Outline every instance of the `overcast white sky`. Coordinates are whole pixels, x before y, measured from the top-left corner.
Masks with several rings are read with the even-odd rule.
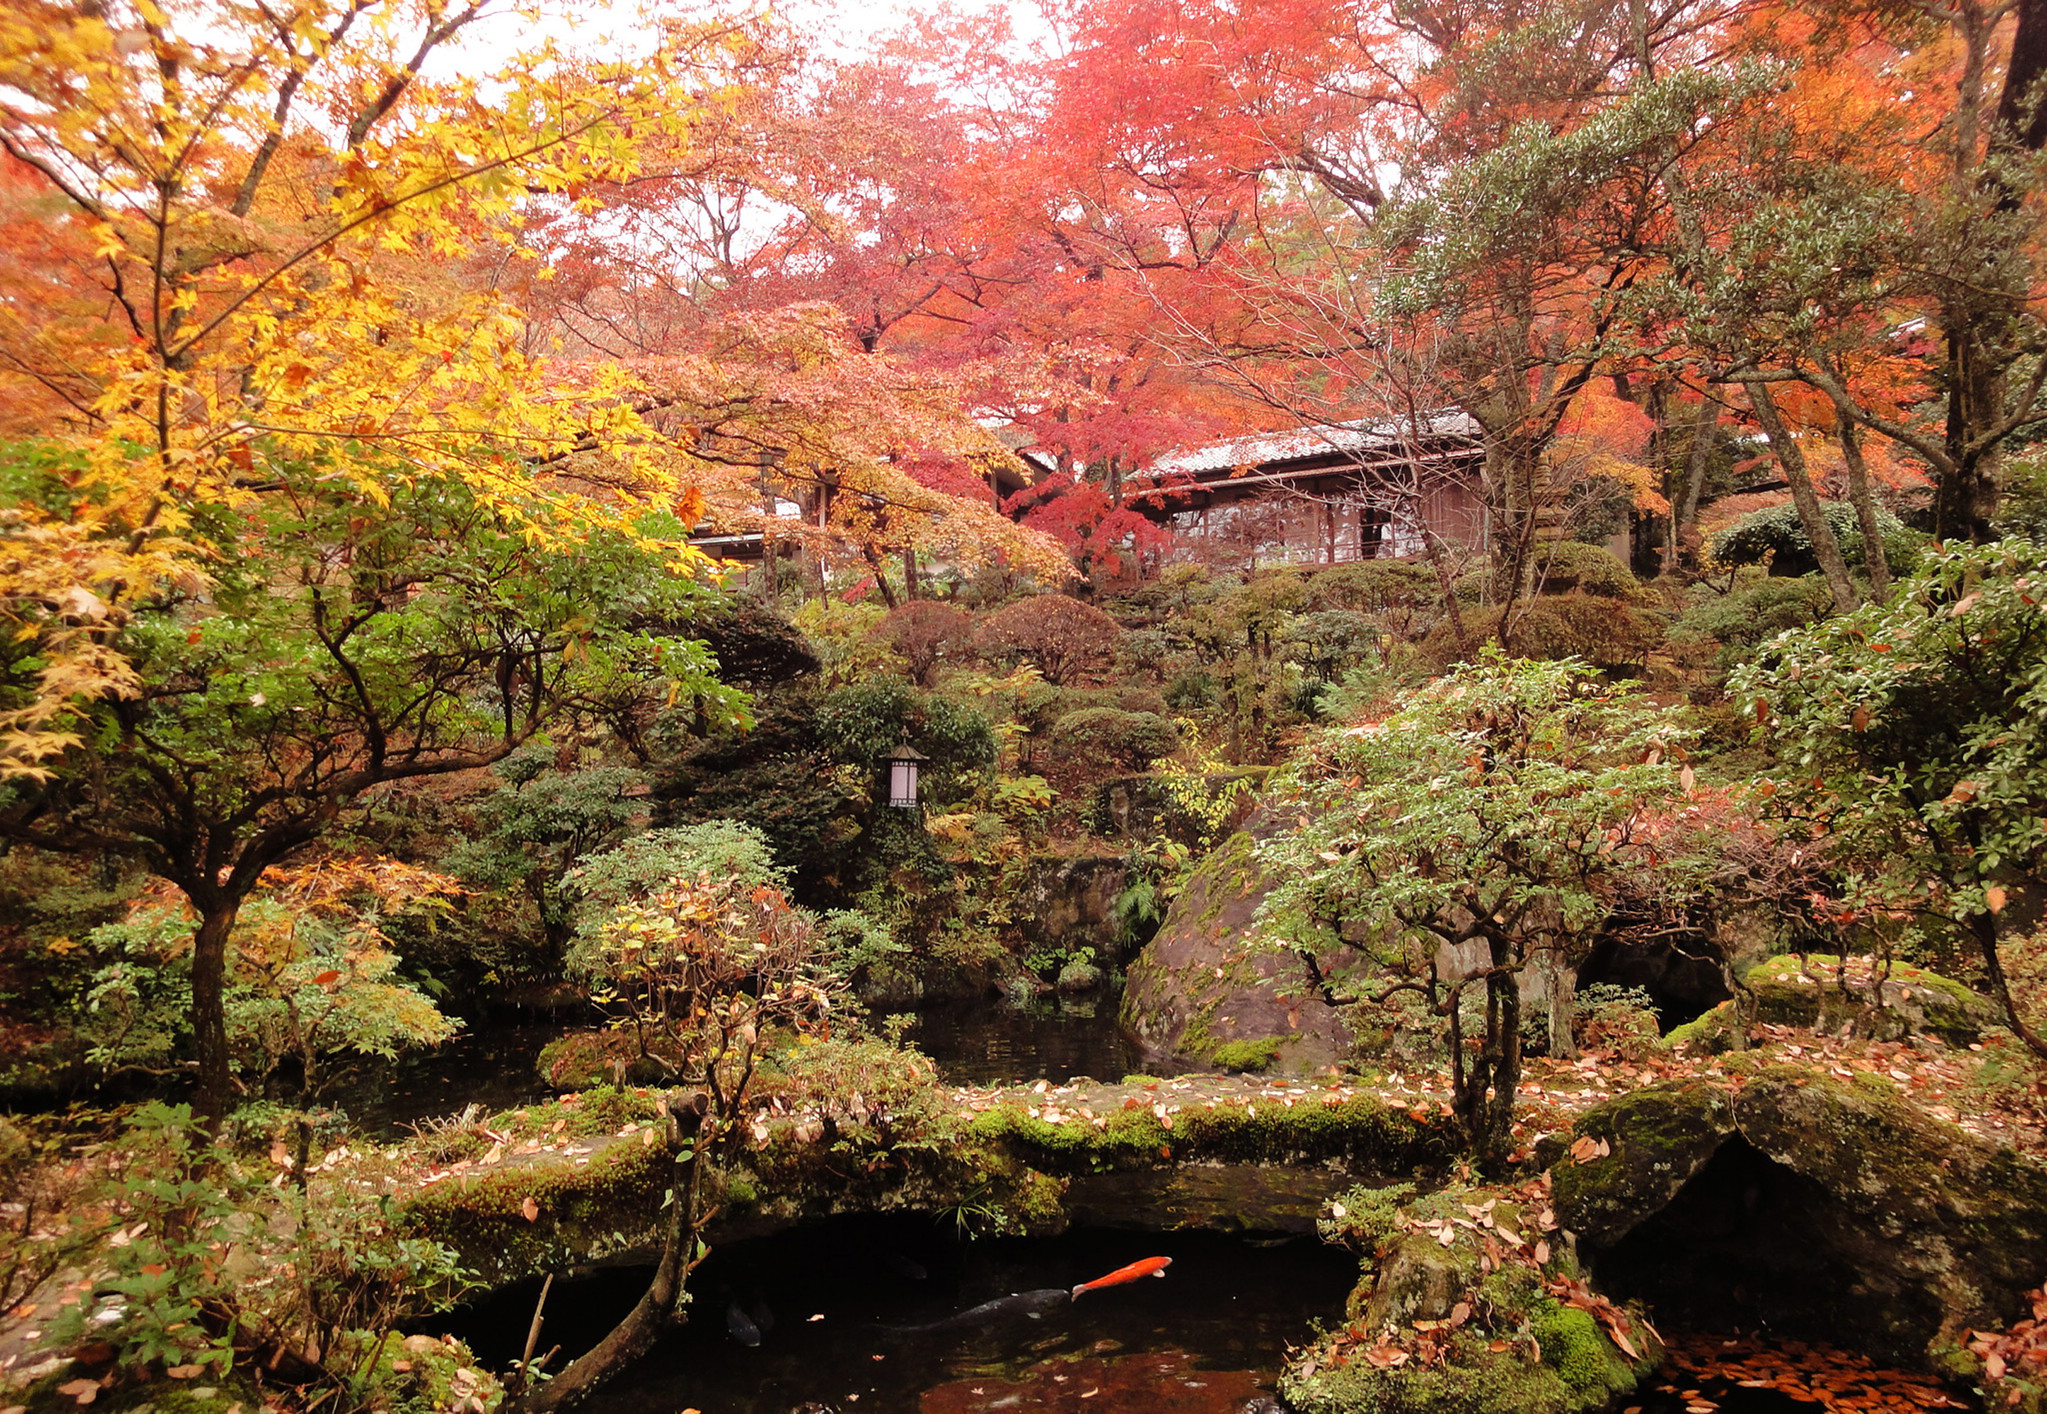
[[[633,50],[639,25],[639,0],[600,0],[573,21],[551,20],[537,27],[510,8],[479,20],[468,30],[450,62],[459,67],[477,63],[492,65],[531,45],[543,34],[551,34],[563,47],[603,53]],[[941,10],[940,0],[783,0],[771,8],[799,32],[819,40],[828,52],[856,53],[918,14]],[[950,8],[960,13],[1007,12],[1014,28],[1024,36],[1041,36],[1049,29],[1030,0],[955,0]],[[685,2],[662,7],[685,14],[692,7]]]

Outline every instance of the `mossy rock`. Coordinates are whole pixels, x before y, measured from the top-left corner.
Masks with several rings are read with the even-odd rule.
[[[226,1414],[239,1407],[245,1413],[265,1407],[261,1394],[234,1371],[223,1377],[211,1372],[199,1379],[175,1381],[165,1378],[130,1383],[119,1380],[99,1393],[90,1406],[96,1414],[203,1414]],[[3,1396],[9,1406],[18,1405],[31,1414],[77,1414],[82,1407],[75,1396],[60,1392],[59,1387],[83,1376],[78,1366],[67,1365],[36,1380],[29,1388]]]
[[[1741,1144],[1755,1152],[1744,1162],[1784,1176],[1772,1221],[1783,1222],[1811,1249],[1804,1266],[1842,1273],[1840,1326],[1869,1354],[1937,1366],[1937,1351],[1958,1346],[1962,1331],[2010,1324],[2047,1265],[2047,1166],[1922,1112],[1884,1078],[1862,1074],[1849,1081],[1800,1065],[1773,1065],[1760,1068],[1738,1089],[1718,1090],[1706,1081],[1678,1081],[1621,1096],[1580,1115],[1575,1133],[1608,1149],[1582,1162],[1568,1150],[1551,1169],[1558,1220],[1579,1237],[1591,1272],[1634,1231],[1668,1206],[1725,1144]],[[1715,1240],[1738,1252],[1742,1233]]]
[[[400,1204],[413,1228],[454,1248],[462,1264],[493,1285],[642,1250],[652,1242],[663,1200],[670,1187],[671,1165],[665,1145],[616,1140],[594,1144],[589,1155],[560,1154],[450,1178],[407,1195]],[[529,1199],[537,1211],[533,1218],[525,1214]]]
[[[1662,1351],[1644,1322],[1632,1322],[1639,1349],[1631,1358],[1586,1311],[1559,1303],[1544,1284],[1550,1278],[1576,1275],[1566,1247],[1560,1243],[1541,1270],[1523,1261],[1493,1267],[1502,1237],[1463,1220],[1478,1211],[1499,1227],[1528,1233],[1533,1216],[1513,1189],[1450,1188],[1416,1197],[1408,1184],[1391,1189],[1351,1191],[1332,1203],[1323,1235],[1360,1249],[1366,1272],[1349,1303],[1346,1326],[1290,1359],[1279,1385],[1289,1407],[1311,1414],[1587,1414],[1634,1390],[1660,1363]],[[1432,1329],[1440,1345],[1421,1343],[1400,1364],[1374,1362],[1367,1353],[1383,1334],[1405,1341]]]
[[[631,1033],[607,1029],[567,1033],[548,1042],[537,1057],[536,1067],[543,1082],[557,1091],[580,1091],[602,1086],[659,1084],[669,1073],[668,1069],[642,1053]]]
[[[1199,1067],[1226,1067],[1219,1054],[1236,1043],[1277,1041],[1268,1070],[1303,1074],[1350,1058],[1355,1042],[1346,1018],[1322,1001],[1299,959],[1290,953],[1257,949],[1250,944],[1258,909],[1272,883],[1257,856],[1257,836],[1267,826],[1262,817],[1221,844],[1195,868],[1173,902],[1159,930],[1129,966],[1122,1004],[1121,1023],[1149,1052]],[[1350,960],[1334,955],[1325,961],[1333,971]]]
[[[1419,1121],[1407,1111],[1361,1095],[1333,1104],[1303,1100],[1290,1107],[1274,1101],[1183,1108],[1171,1115],[1172,1128],[1148,1105],[1141,1102],[1106,1115],[1101,1126],[1075,1120],[1056,1124],[1030,1115],[1024,1095],[977,1115],[966,1130],[973,1139],[995,1145],[1050,1174],[1096,1173],[1122,1168],[1150,1168],[1194,1162],[1262,1164],[1340,1163],[1354,1172],[1390,1175],[1443,1167],[1461,1151],[1462,1139],[1453,1122],[1432,1114]]]
[[[1892,1042],[1924,1033],[1952,1045],[1970,1045],[2003,1020],[1995,1003],[1954,980],[1908,964],[1892,964],[1879,990],[1876,980],[1878,968],[1868,959],[1850,957],[1847,988],[1840,981],[1841,959],[1827,954],[1773,957],[1751,969],[1744,980],[1753,995],[1755,1019],[1762,1024],[1803,1027],[1832,1032],[1851,1025],[1857,1034]],[[1708,1053],[1719,1053],[1736,1047],[1737,1002],[1727,1001],[1665,1036],[1666,1043]]]
[[[1614,1099],[1580,1116],[1575,1133],[1607,1146],[1608,1154],[1582,1163],[1566,1156],[1551,1169],[1557,1211],[1562,1225],[1596,1246],[1611,1246],[1647,1216],[1661,1210],[1736,1130],[1726,1093],[1705,1081],[1655,1086]]]

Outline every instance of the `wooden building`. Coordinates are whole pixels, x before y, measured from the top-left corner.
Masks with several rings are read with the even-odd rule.
[[[1367,559],[1409,557],[1423,553],[1425,529],[1450,548],[1483,548],[1487,520],[1479,485],[1484,453],[1476,423],[1462,413],[1440,413],[1417,425],[1363,421],[1323,425],[1237,438],[1163,456],[1148,468],[1157,486],[1132,498],[1131,504],[1176,531],[1177,558],[1248,567],[1264,564],[1335,564]]]

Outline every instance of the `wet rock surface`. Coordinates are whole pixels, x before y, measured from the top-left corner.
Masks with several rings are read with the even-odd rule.
[[[1608,1150],[1590,1158],[1564,1157],[1554,1170],[1559,1221],[1578,1235],[1590,1269],[1612,1290],[1674,1306],[1717,1304],[1754,1310],[1766,1322],[1803,1319],[1836,1342],[1883,1358],[1937,1362],[1970,1326],[2009,1323],[2047,1268],[2047,1166],[1923,1114],[1879,1076],[1845,1080],[1791,1065],[1766,1068],[1731,1092],[1698,1080],[1658,1086],[1595,1108],[1579,1118],[1577,1132]]]
[[[1123,1001],[1122,1022],[1147,1051],[1182,1062],[1210,1064],[1227,1048],[1257,1048],[1270,1053],[1265,1066],[1277,1072],[1304,1073],[1349,1057],[1354,1042],[1349,1026],[1314,991],[1299,960],[1290,954],[1261,951],[1248,945],[1256,912],[1270,886],[1255,856],[1256,820],[1251,829],[1234,835],[1200,863],[1174,900],[1158,932],[1130,965]]]

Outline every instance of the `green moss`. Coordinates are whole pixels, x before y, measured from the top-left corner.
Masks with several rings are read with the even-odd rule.
[[[1347,1329],[1320,1340],[1290,1361],[1280,1383],[1282,1396],[1304,1414],[1591,1414],[1652,1372],[1661,1355],[1638,1322],[1645,1357],[1631,1361],[1587,1312],[1562,1305],[1544,1289],[1547,1277],[1568,1270],[1568,1259],[1554,1255],[1547,1271],[1517,1261],[1488,1269],[1479,1235],[1466,1216],[1481,1209],[1497,1229],[1527,1232],[1531,1220],[1518,1189],[1453,1186],[1417,1196],[1410,1184],[1391,1188],[1351,1190],[1333,1202],[1321,1228],[1326,1238],[1345,1242],[1364,1256],[1365,1277],[1347,1305]],[[1374,1365],[1365,1355],[1383,1332],[1403,1341],[1408,1359],[1390,1369]],[[1445,1317],[1466,1323],[1446,1332]]]
[[[1414,1198],[1416,1189],[1411,1182],[1378,1188],[1359,1186],[1345,1191],[1330,1202],[1317,1225],[1318,1234],[1324,1242],[1346,1246],[1370,1262],[1390,1244],[1397,1231],[1402,1208]]]
[[[1297,1364],[1280,1378],[1279,1391],[1289,1407],[1305,1414],[1572,1414],[1575,1408],[1563,1380],[1545,1364],[1529,1361],[1513,1352],[1495,1353],[1481,1348],[1456,1348],[1450,1361],[1437,1368],[1379,1370],[1358,1359],[1302,1377]],[[1460,1342],[1461,1347],[1475,1346],[1476,1342]]]
[[[1257,1073],[1269,1068],[1276,1059],[1285,1037],[1267,1037],[1229,1042],[1216,1046],[1209,1054],[1210,1061],[1224,1070]]]
[[[190,1381],[154,1380],[142,1384],[116,1384],[102,1391],[90,1407],[98,1414],[139,1414],[146,1410],[153,1414],[222,1414],[239,1405],[245,1412],[262,1408],[262,1397],[233,1372],[223,1378],[209,1372],[205,1377]],[[40,1379],[28,1389],[6,1396],[8,1405],[18,1404],[32,1414],[77,1414],[81,1407],[74,1396],[60,1393],[58,1387],[80,1377],[79,1369],[69,1365]]]
[[[449,1179],[401,1198],[401,1207],[417,1230],[456,1249],[463,1264],[496,1284],[631,1248],[647,1239],[670,1183],[672,1166],[665,1146],[628,1141],[605,1144],[588,1156],[563,1155]],[[529,1200],[538,1207],[538,1217],[528,1220],[524,1207]]]
[[[1880,1005],[1871,1005],[1866,981],[1844,992],[1837,979],[1840,957],[1810,953],[1802,960],[1793,954],[1768,959],[1751,969],[1744,980],[1752,995],[1756,1020],[1764,1024],[1834,1030],[1852,1021],[1860,1032],[1885,1040],[1898,1040],[1919,1032],[1934,1034],[1953,1044],[1969,1044],[1998,1019],[1994,1004],[1956,980],[1907,964],[1891,965]],[[1667,1034],[1665,1043],[1707,1053],[1722,1053],[1734,1048],[1738,1040],[1736,1003],[1728,1000]],[[1851,959],[1866,966],[1868,959]]]
[[[1719,1054],[1732,1048],[1736,1038],[1736,1011],[1734,1001],[1726,1001],[1719,1004],[1693,1020],[1674,1028],[1663,1036],[1665,1044],[1674,1048],[1681,1047],[1709,1054]]]
[[[542,1081],[558,1091],[577,1091],[610,1084],[630,1083],[643,1085],[658,1083],[668,1072],[662,1065],[643,1055],[631,1034],[608,1029],[567,1033],[545,1044],[535,1064]]]
[[[1577,1134],[1607,1144],[1608,1155],[1586,1162],[1562,1161],[1551,1170],[1556,1208],[1563,1225],[1599,1246],[1616,1240],[1649,1213],[1660,1210],[1735,1128],[1724,1093],[1704,1080],[1657,1085],[1607,1102],[1579,1117]]]
[[[460,1340],[420,1335],[401,1338],[394,1334],[388,1338],[373,1364],[369,1378],[379,1396],[370,1402],[371,1407],[397,1414],[438,1414],[455,1407],[469,1407],[464,1401],[479,1397],[487,1408],[496,1408],[503,1398],[503,1387],[497,1378],[482,1367],[470,1349]]]
[[[1170,1114],[1174,1126],[1169,1130],[1152,1106],[1139,1101],[1103,1116],[1101,1125],[1071,1115],[1058,1125],[1030,1116],[1023,1100],[1012,1100],[975,1117],[967,1130],[976,1140],[1005,1147],[1033,1165],[1057,1173],[1075,1173],[1193,1161],[1276,1164],[1341,1160],[1368,1171],[1395,1172],[1447,1163],[1459,1150],[1459,1138],[1450,1122],[1433,1116],[1422,1122],[1371,1097],[1357,1096],[1333,1105],[1312,1097],[1295,1097],[1293,1105],[1262,1097],[1243,1104],[1182,1108]]]
[[[1633,1389],[1637,1381],[1637,1371],[1587,1312],[1545,1299],[1534,1306],[1529,1315],[1530,1329],[1541,1347],[1543,1363],[1553,1368],[1572,1395],[1575,1408],[1586,1409],[1601,1407],[1610,1399]]]

